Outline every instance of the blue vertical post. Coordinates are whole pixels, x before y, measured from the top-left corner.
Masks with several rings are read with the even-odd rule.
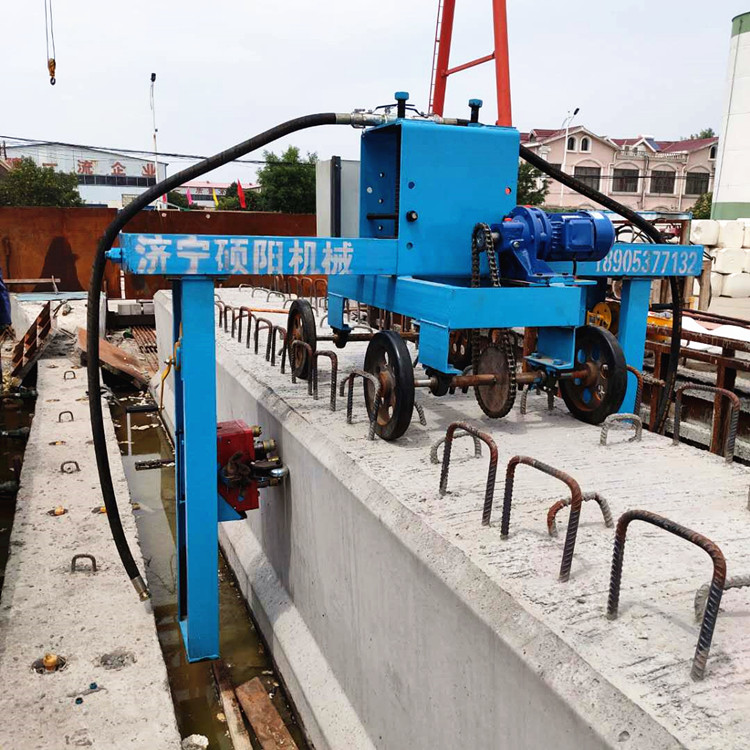
[[[180,597],[185,607],[180,613],[180,624],[189,661],[217,658],[219,653],[218,542],[216,420],[216,391],[214,289],[213,280],[203,277],[183,277],[178,297],[180,302],[182,330],[179,362],[182,394],[183,448],[177,486],[184,482],[184,505],[178,507],[178,535],[182,518],[184,547],[177,546],[184,563],[180,586]]]
[[[643,370],[643,363],[651,285],[651,279],[645,278],[623,280],[619,324],[618,339],[624,353],[627,364],[632,366],[639,370]],[[637,384],[634,374],[628,373],[628,382],[626,394],[620,409],[620,413],[632,413],[634,409]]]
[[[179,620],[185,619],[187,613],[186,586],[185,516],[184,456],[184,420],[182,371],[179,361],[172,369],[173,381],[174,411],[175,467],[176,529],[178,611]],[[182,315],[182,282],[176,279],[172,285],[173,323],[172,350],[170,356],[179,355],[178,349],[181,345]]]

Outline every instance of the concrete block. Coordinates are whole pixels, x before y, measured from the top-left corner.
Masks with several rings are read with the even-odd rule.
[[[740,298],[746,298],[750,297],[750,273],[733,273],[725,276],[724,275],[722,287],[721,296],[725,297]]]
[[[744,225],[735,220],[718,220],[719,228],[719,236],[717,244],[722,247],[735,248],[742,247],[744,239]]]
[[[717,245],[719,237],[719,222],[712,220],[702,220],[696,219],[691,222],[690,235],[691,242],[704,245]]]
[[[717,250],[716,257],[713,268],[713,270],[719,273],[728,274],[741,273],[745,262],[746,254],[745,250],[741,246],[732,248],[722,247]]]

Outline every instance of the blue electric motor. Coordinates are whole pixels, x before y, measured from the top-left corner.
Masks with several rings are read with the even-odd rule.
[[[614,228],[609,218],[599,212],[576,211],[569,213],[547,213],[538,208],[526,206],[516,206],[502,223],[490,225],[496,249],[499,254],[501,277],[526,281],[548,282],[552,278],[560,277],[560,273],[550,268],[548,261],[598,261],[605,257],[612,247],[615,237]]]

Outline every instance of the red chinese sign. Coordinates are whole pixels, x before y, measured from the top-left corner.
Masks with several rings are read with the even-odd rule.
[[[148,177],[156,177],[156,166],[152,163],[148,163],[142,166],[142,175]]]
[[[77,173],[84,175],[93,175],[95,162],[92,160],[78,160],[77,165]]]
[[[115,161],[112,165],[111,174],[116,175],[126,175],[126,169],[124,165],[119,161]]]

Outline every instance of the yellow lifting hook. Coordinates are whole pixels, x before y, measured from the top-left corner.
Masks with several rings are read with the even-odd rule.
[[[56,80],[55,76],[56,66],[56,62],[55,58],[48,58],[47,65],[50,77],[50,84],[55,86]]]

